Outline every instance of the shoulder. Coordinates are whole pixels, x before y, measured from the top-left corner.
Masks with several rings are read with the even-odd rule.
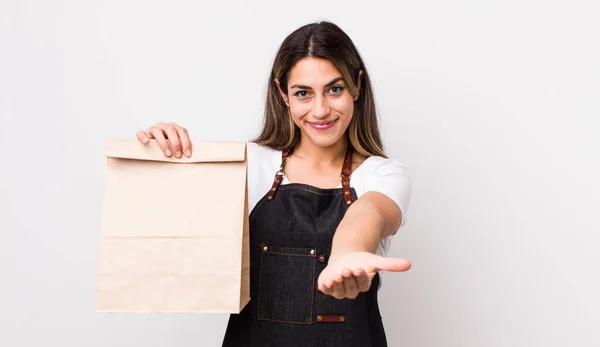
[[[352,175],[359,181],[364,183],[381,178],[392,176],[396,176],[400,178],[411,180],[411,174],[407,165],[402,161],[397,159],[378,156],[371,156],[359,161],[360,164]]]
[[[260,157],[271,156],[278,154],[281,154],[281,151],[278,151],[270,147],[266,146],[251,141],[247,141],[247,151],[249,156],[251,155],[256,157]]]
[[[259,200],[264,196],[271,186],[275,175],[281,162],[281,152],[270,147],[258,144],[254,142],[248,141],[247,146],[248,187],[248,197],[249,211],[251,211]]]
[[[384,174],[400,174],[409,178],[410,178],[410,174],[408,166],[402,161],[398,159],[392,158],[386,158],[379,156],[371,156],[365,160],[369,169],[371,175]]]
[[[247,142],[247,158],[248,162],[249,170],[255,171],[256,170],[261,171],[263,170],[272,171],[273,167],[278,168],[281,160],[281,151],[276,150],[270,147],[258,144],[254,142]]]
[[[370,156],[355,170],[351,177],[351,181],[354,187],[358,197],[369,191],[377,191],[387,196],[397,204],[402,213],[402,226],[406,221],[406,215],[410,204],[412,193],[412,179],[410,171],[408,167],[403,161],[392,158],[386,158],[379,156]]]

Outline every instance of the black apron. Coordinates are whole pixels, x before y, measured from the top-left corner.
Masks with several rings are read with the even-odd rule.
[[[379,274],[375,276],[368,292],[360,293],[356,299],[337,299],[318,291],[317,280],[320,273],[326,267],[331,248],[333,236],[348,207],[356,198],[356,192],[350,185],[350,178],[352,159],[352,147],[348,146],[341,175],[342,188],[324,189],[304,184],[294,183],[280,185],[283,175],[283,169],[290,152],[282,152],[282,165],[276,175],[272,188],[257,204],[250,215],[250,301],[240,314],[231,314],[222,347],[235,347],[386,347],[387,343],[378,305],[377,293],[379,286]]]

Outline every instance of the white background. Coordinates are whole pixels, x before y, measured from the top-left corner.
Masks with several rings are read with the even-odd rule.
[[[600,82],[599,7],[595,1],[388,1],[384,2],[322,1],[201,2],[195,1],[52,1],[0,0],[0,346],[220,346],[227,315],[107,315],[94,313],[98,237],[103,189],[105,140],[116,138],[134,138],[136,131],[159,121],[176,121],[189,129],[194,140],[246,140],[255,135],[261,123],[265,88],[272,60],[281,41],[298,26],[321,19],[334,21],[351,36],[363,56],[373,80],[388,153],[408,164],[414,179],[413,198],[406,225],[394,239],[390,255],[408,257],[414,264],[409,273],[385,274],[380,300],[390,346],[434,347],[600,346],[599,252],[600,168],[598,154],[600,146]]]

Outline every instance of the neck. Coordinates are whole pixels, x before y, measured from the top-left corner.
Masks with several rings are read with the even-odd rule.
[[[305,158],[311,158],[319,162],[336,163],[344,158],[347,147],[347,140],[345,136],[332,145],[327,147],[318,146],[309,141],[305,141],[301,138],[299,142],[295,147],[293,154],[299,157]]]

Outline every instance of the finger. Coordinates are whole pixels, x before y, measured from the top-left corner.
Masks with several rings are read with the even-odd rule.
[[[171,151],[175,154],[175,157],[180,158],[182,155],[182,151],[180,139],[177,130],[174,126],[170,124],[166,124],[162,123],[160,126],[166,134],[168,139],[170,143],[170,147]]]
[[[328,280],[319,286],[319,290],[323,293],[327,295],[332,295],[333,293],[333,281],[329,280]]]
[[[366,292],[369,290],[370,286],[370,282],[369,277],[367,273],[364,269],[360,268],[356,268],[358,269],[354,269],[353,274],[356,279],[358,290],[361,292]]]
[[[188,157],[192,156],[191,155],[192,148],[191,141],[189,135],[189,134],[186,129],[174,123],[171,124],[174,126],[178,133],[183,153]]]
[[[141,130],[139,130],[136,135],[137,139],[142,143],[144,144],[148,144],[150,140],[150,135],[148,135],[145,131]]]
[[[411,263],[407,259],[401,258],[393,258],[379,257],[374,266],[376,270],[380,270],[397,272],[408,271],[411,267]]]
[[[352,299],[354,299],[357,297],[359,293],[357,281],[353,273],[350,269],[345,269],[341,272],[344,278],[344,283],[343,281],[345,292],[345,297]]]
[[[317,282],[317,286],[318,290],[326,294],[331,294],[332,292],[333,281],[330,279],[326,279],[326,274],[327,274],[324,270],[319,276]]]
[[[337,276],[339,277],[335,279],[333,286],[333,291],[332,296],[336,298],[337,299],[344,299],[345,297],[345,291],[343,283],[343,277],[340,275]]]
[[[165,156],[170,157],[172,154],[172,152],[169,145],[166,140],[162,129],[158,127],[151,127],[149,131],[150,134],[155,138],[162,150],[165,154]]]

